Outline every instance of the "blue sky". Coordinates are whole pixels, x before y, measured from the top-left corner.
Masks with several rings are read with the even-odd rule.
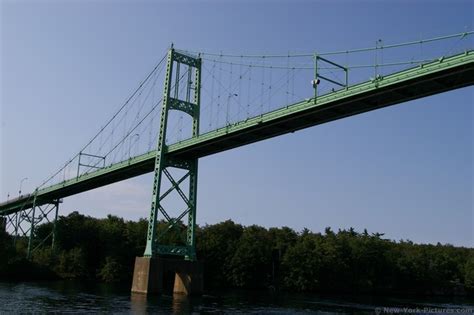
[[[177,1],[148,2],[140,1],[5,1],[1,3],[0,152],[0,201],[17,194],[20,180],[26,176],[22,191],[30,191],[80,149],[153,67],[172,42],[180,49],[235,53],[285,53],[289,51],[324,51],[372,46],[377,38],[393,43],[473,30],[473,1],[293,1]],[[201,159],[200,163],[198,197],[198,224],[215,223],[229,218],[246,225],[289,226],[297,230],[306,227],[314,231],[322,231],[325,227],[367,229],[372,232],[381,232],[391,239],[410,239],[416,242],[447,243],[473,247],[473,87],[434,96],[315,127]],[[151,196],[152,175],[140,177],[65,199],[61,209],[61,215],[75,210],[101,218],[109,213],[132,219],[147,217]]]

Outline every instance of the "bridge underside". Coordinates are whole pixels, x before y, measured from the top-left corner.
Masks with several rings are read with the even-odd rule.
[[[466,53],[397,73],[375,80],[355,85],[348,88],[318,97],[316,105],[313,99],[306,100],[278,110],[232,125],[168,146],[166,154],[169,158],[186,160],[202,157],[273,137],[305,128],[408,101],[468,86],[474,84],[474,55],[472,51]],[[110,166],[52,186],[41,189],[37,193],[36,206],[49,202],[153,171],[156,151],[150,152]],[[29,194],[0,204],[0,215],[6,215],[32,207],[33,199]]]

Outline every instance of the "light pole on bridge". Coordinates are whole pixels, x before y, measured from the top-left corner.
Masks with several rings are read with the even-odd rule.
[[[27,177],[23,178],[20,182],[19,191],[19,196],[21,196],[21,191],[22,185],[24,181],[28,180],[28,178]]]
[[[131,152],[132,140],[134,137],[138,137],[137,140],[138,142],[140,135],[137,133],[133,135],[129,138],[129,160],[131,157]]]
[[[230,123],[229,119],[229,115],[230,101],[232,97],[236,97],[239,95],[236,93],[229,93],[227,100],[226,118],[226,125],[227,127]]]

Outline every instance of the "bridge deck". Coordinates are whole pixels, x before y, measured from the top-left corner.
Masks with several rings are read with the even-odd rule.
[[[202,157],[301,129],[358,114],[416,99],[468,86],[474,84],[474,50],[386,76],[380,80],[363,82],[345,89],[317,97],[317,105],[312,98],[287,107],[191,138],[169,146],[166,155],[177,158]],[[36,204],[42,204],[60,198],[69,196],[153,171],[155,155],[155,150],[150,152],[90,173],[38,190]],[[33,203],[32,194],[27,194],[0,204],[0,215],[5,215],[29,208]]]

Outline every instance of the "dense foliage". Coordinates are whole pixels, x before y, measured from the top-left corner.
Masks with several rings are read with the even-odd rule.
[[[407,241],[394,242],[383,238],[382,234],[359,233],[351,229],[334,232],[327,228],[323,234],[310,232],[306,229],[298,233],[287,227],[267,229],[256,225],[245,227],[230,220],[217,224],[197,228],[197,258],[205,264],[205,288],[274,288],[295,291],[363,293],[461,294],[474,292],[474,249],[457,247],[449,245],[420,245]],[[44,277],[95,279],[108,282],[115,281],[131,281],[135,256],[141,256],[144,250],[147,221],[142,219],[137,222],[127,221],[111,215],[103,219],[92,218],[74,212],[58,220],[56,245],[54,250],[46,243],[34,253],[32,261],[25,260],[26,239],[18,239],[14,248],[10,236],[3,232],[0,236],[0,278],[29,279]],[[51,225],[38,226],[37,233],[40,239],[50,233]],[[169,241],[176,242],[181,238],[176,232],[168,235]]]

